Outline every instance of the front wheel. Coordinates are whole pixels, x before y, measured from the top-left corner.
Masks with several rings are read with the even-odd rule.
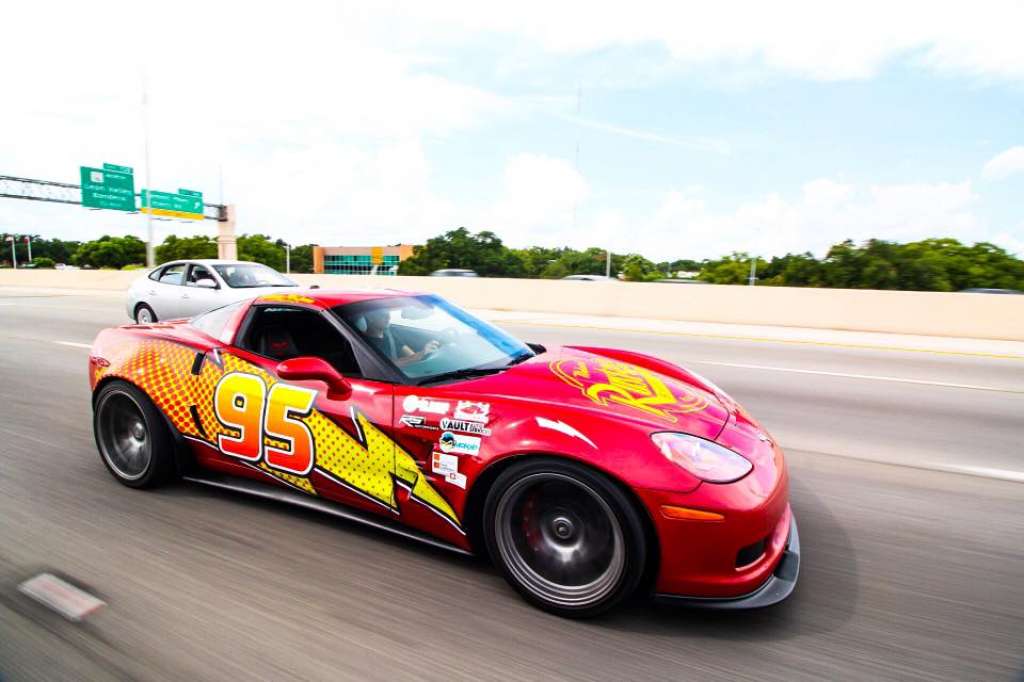
[[[514,588],[527,600],[545,610],[566,617],[590,617],[606,611],[633,593],[643,575],[646,556],[646,543],[642,522],[633,504],[610,480],[592,470],[568,461],[546,458],[525,461],[510,468],[501,474],[490,491],[484,508],[484,533],[490,555]]]
[[[127,486],[135,488],[155,487],[169,480],[174,474],[174,440],[159,411],[142,391],[127,382],[114,381],[102,387],[96,397],[94,409],[94,435],[103,462],[118,481]]]

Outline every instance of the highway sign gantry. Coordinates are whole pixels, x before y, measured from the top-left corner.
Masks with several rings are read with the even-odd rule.
[[[81,202],[84,207],[132,212],[136,211],[133,168],[104,163],[102,168],[80,166],[81,194]]]
[[[142,189],[140,193],[139,210],[144,213],[150,213],[151,215],[187,219],[200,220],[204,219],[202,193],[197,191],[180,189],[178,193],[165,192]]]

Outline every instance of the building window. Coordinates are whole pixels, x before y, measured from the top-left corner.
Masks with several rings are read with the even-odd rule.
[[[372,275],[393,276],[397,274],[400,257],[396,255],[383,255],[381,263],[375,265],[371,254],[328,254],[324,256],[324,272],[328,274],[355,275]]]

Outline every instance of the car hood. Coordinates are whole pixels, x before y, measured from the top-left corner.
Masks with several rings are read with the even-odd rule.
[[[713,394],[694,384],[647,367],[579,348],[557,347],[500,373],[468,382],[459,386],[467,392],[482,393],[517,401],[532,401],[585,411],[596,418],[603,415],[633,422],[651,431],[679,431],[713,440],[721,433],[730,417],[729,409]]]

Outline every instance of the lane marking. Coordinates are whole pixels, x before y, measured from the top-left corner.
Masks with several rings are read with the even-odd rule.
[[[50,573],[42,573],[21,583],[18,587],[19,591],[51,609],[72,622],[79,622],[87,616],[105,605],[104,601],[80,588]]]
[[[997,479],[1014,482],[1024,483],[1024,472],[994,468],[964,465],[934,465],[933,463],[932,467],[942,469],[952,473],[960,473],[977,477]]]
[[[61,345],[72,347],[82,348],[89,349],[92,347],[92,344],[76,342],[64,341],[52,341],[55,343]]]
[[[700,364],[727,367],[815,375],[910,384],[998,392],[1016,394],[1024,394],[1024,389],[1017,389],[967,384],[954,383],[898,377],[849,373],[793,368],[703,360],[687,360],[685,364]]]
[[[758,337],[704,333],[617,327],[606,327],[593,325],[557,323],[527,320],[504,319],[492,321],[499,326],[503,324],[524,326],[584,329],[641,334],[650,334],[764,343],[778,343],[881,351],[923,353],[942,355],[978,357],[1024,361],[1024,355],[968,351],[962,351],[904,347],[879,344],[866,344]]]

